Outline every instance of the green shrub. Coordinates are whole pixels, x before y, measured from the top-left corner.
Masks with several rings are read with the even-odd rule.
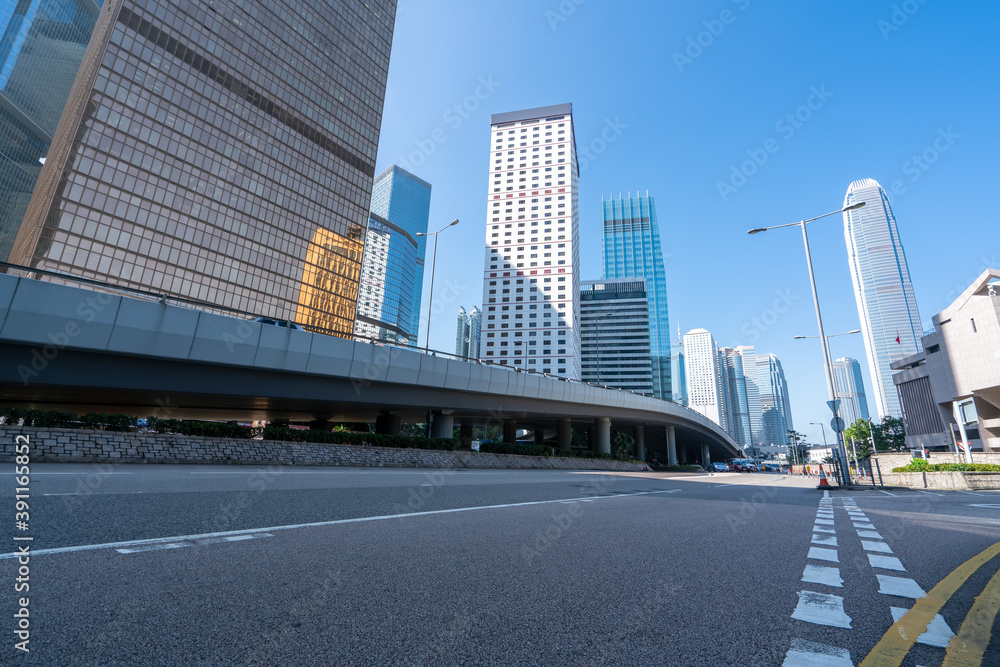
[[[894,468],[891,472],[896,473],[925,472],[1000,472],[1000,464],[966,463],[948,463],[930,464],[924,459],[914,459],[911,463],[906,466]]]
[[[289,427],[268,425],[263,431],[264,439],[284,441],[388,447],[393,448],[414,448],[432,450],[455,450],[459,448],[459,443],[456,439],[399,436],[395,435],[341,431],[289,429]]]
[[[207,422],[150,418],[147,423],[147,429],[157,433],[171,433],[183,435],[210,437],[222,437],[238,439],[250,439],[259,434],[259,430],[248,426],[223,422]]]
[[[510,454],[532,456],[549,456],[551,451],[551,447],[540,445],[521,443],[495,442],[481,443],[479,451],[485,453],[506,454]]]

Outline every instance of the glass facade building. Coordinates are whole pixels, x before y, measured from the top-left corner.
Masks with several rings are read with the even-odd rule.
[[[0,3],[0,257],[5,259],[9,256],[60,118],[67,101],[95,25],[103,0],[6,0]]]
[[[872,178],[851,182],[844,200],[844,207],[864,201],[866,207],[844,213],[845,236],[851,273],[868,360],[877,412],[880,418],[887,416],[902,417],[901,408],[892,377],[891,362],[920,351],[921,324],[910,276],[897,225],[885,190]]]
[[[686,382],[685,359],[683,347],[683,340],[678,326],[678,338],[675,340],[671,350],[671,374],[672,400],[676,403],[687,407],[688,395]]]
[[[297,322],[315,331],[352,336],[395,12],[396,0],[311,0],[168,2],[164,0],[106,0],[10,257],[14,262],[198,300]]]
[[[848,426],[860,419],[865,420],[869,419],[869,414],[866,395],[860,365],[856,359],[844,357],[834,361],[832,367],[836,398],[841,400],[838,413]]]
[[[457,321],[455,354],[458,356],[479,359],[481,340],[481,312],[478,307],[474,306],[471,311],[467,313],[464,307],[460,308]]]
[[[672,398],[670,329],[667,302],[667,284],[654,201],[649,195],[623,198],[619,194],[619,199],[603,199],[603,241],[604,275],[605,279],[646,278],[649,307],[650,342],[653,368],[653,395],[668,400]],[[693,391],[689,382],[688,391]]]
[[[755,435],[756,442],[764,446],[782,446],[788,443],[788,431],[793,430],[793,426],[787,385],[780,360],[773,354],[757,354],[756,359],[756,381],[759,393],[761,412],[761,425],[759,435]]]
[[[431,191],[431,185],[394,164],[376,178],[372,192],[371,209],[362,264],[355,329],[358,338],[386,340],[403,343],[417,343],[426,246],[426,236],[417,236],[427,232]]]
[[[653,389],[648,312],[647,288],[645,279],[622,279],[624,280],[580,281],[580,300],[582,375],[584,381],[625,389],[639,393],[652,394]]]
[[[750,421],[750,410],[747,389],[747,380],[744,373],[744,360],[740,351],[733,348],[724,347],[719,349],[719,365],[723,388],[724,402],[725,429],[736,442],[745,448],[753,445]]]

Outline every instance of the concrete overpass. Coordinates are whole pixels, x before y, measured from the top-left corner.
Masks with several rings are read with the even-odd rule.
[[[678,463],[724,459],[739,455],[737,445],[719,426],[690,409],[654,398],[504,367],[263,324],[167,302],[170,298],[136,291],[91,289],[0,273],[0,405],[89,412],[114,412],[165,418],[374,422],[378,432],[398,432],[401,423],[432,421],[432,435],[450,438],[457,423],[464,439],[470,439],[474,425],[502,424],[505,441],[512,441],[518,429],[534,430],[536,443],[554,438],[554,445],[569,449],[572,428],[588,428],[594,449],[609,452],[612,430],[633,434],[638,456],[653,448],[659,460]]]

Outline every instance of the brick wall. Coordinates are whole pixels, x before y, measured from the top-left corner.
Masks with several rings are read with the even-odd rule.
[[[440,451],[262,440],[251,440],[148,433],[123,433],[67,429],[0,426],[0,461],[14,461],[16,435],[29,436],[31,462],[138,463],[180,463],[312,465],[382,467],[451,468],[588,469],[628,471],[642,470],[642,464],[614,461],[496,454],[467,451]]]

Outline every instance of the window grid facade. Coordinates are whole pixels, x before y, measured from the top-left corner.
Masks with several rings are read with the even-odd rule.
[[[651,395],[653,391],[646,281],[642,279],[600,281],[581,281],[580,304],[582,380]]]

